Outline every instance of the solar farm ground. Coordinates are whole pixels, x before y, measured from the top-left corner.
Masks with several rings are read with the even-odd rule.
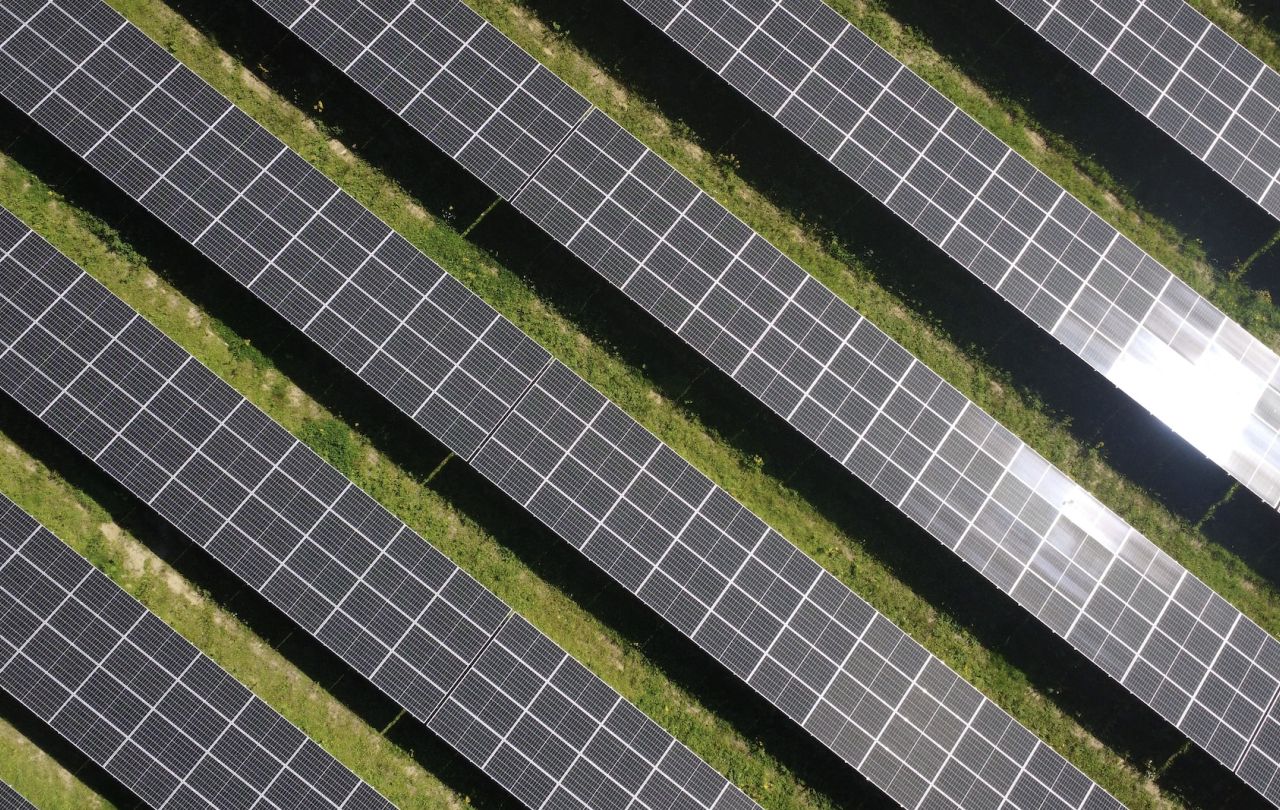
[[[112,4],[1130,806],[1205,806],[1252,795],[1108,680],[958,564],[908,522],[790,438],[790,432],[660,330],[634,317],[629,305],[347,83],[266,25],[242,25],[257,12],[248,4],[147,1]],[[977,294],[930,249],[710,77],[670,82],[674,64],[681,75],[700,75],[617,2],[579,14],[575,3],[487,0],[474,7],[1274,634],[1280,631],[1277,558],[1270,553],[1280,521],[1057,348]],[[75,165],[18,114],[0,116],[0,201],[287,426],[767,807],[880,806],[884,801],[116,194]],[[1019,44],[1017,55],[974,46],[984,20],[1019,42],[1018,24],[992,3],[990,14],[926,13],[933,3],[836,4],[837,8],[1273,347],[1278,317],[1267,293],[1276,282],[1275,226],[1068,66]],[[356,771],[402,806],[508,806],[511,801],[290,630],[288,623],[182,550],[188,546],[6,402],[0,407],[0,479],[4,490]],[[81,768],[14,706],[5,703],[0,777],[22,789],[39,807],[129,802],[106,778]],[[1258,53],[1270,57],[1273,32],[1227,10],[1204,7]]]

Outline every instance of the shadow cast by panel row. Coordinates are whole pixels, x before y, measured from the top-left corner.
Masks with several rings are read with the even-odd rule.
[[[0,388],[406,710],[529,807],[581,807],[624,799],[655,810],[678,798],[692,806],[725,810],[755,806],[748,798],[377,503],[7,212],[0,223],[4,253],[0,277]]]
[[[383,394],[466,458],[474,453],[479,467],[516,496],[517,475],[499,468],[498,442],[524,424],[538,424],[538,392],[576,380],[583,402],[600,396],[558,364],[545,364],[546,354],[267,134],[106,8],[95,4],[50,5],[13,35],[45,41],[48,70],[37,77],[15,60],[6,96]],[[569,452],[594,446],[590,439],[564,446],[548,492],[572,493],[578,483],[619,504],[611,512],[644,520],[644,540],[601,524],[584,550],[592,560],[616,541],[632,545],[625,562],[651,569],[640,597],[664,614],[717,613],[716,631],[735,635],[734,655],[755,655],[760,665],[735,671],[908,807],[935,800],[1008,802],[1012,806],[1113,806],[1114,800],[789,544],[767,536],[764,525],[713,486],[628,418],[616,425],[658,460],[639,471],[623,446],[603,456]],[[577,505],[571,515],[540,517],[572,542],[568,520],[602,521]],[[67,30],[90,35],[77,55],[60,56]],[[569,431],[578,417],[566,399],[549,421]],[[719,596],[696,597],[688,584],[696,572]],[[728,514],[681,502],[694,489]],[[693,638],[721,658],[717,642],[707,633]],[[724,557],[703,560],[710,534]],[[656,493],[652,514],[628,511]],[[606,565],[620,582],[637,587],[613,562]],[[482,42],[474,16],[473,29],[459,43]],[[773,556],[783,551],[796,561],[779,569]],[[799,710],[805,700],[815,709],[807,720]],[[755,533],[740,539],[734,521]],[[521,64],[508,47],[499,57]],[[683,527],[674,522],[683,511],[691,515]],[[621,474],[635,479],[621,491]],[[493,334],[506,341],[493,349]]]
[[[593,108],[574,125],[572,115],[558,116],[563,137],[513,196],[512,204],[673,331],[1152,707],[1261,792],[1273,791],[1280,753],[1262,730],[1270,727],[1280,673],[1280,644],[906,351],[602,113]],[[460,4],[447,4],[435,20],[412,22],[416,40],[366,6],[333,9],[264,1],[263,7],[395,112],[410,93],[423,113],[405,120],[449,154],[458,154],[441,132],[468,126],[475,141],[489,137],[475,120],[531,127],[566,97],[542,85],[536,97],[520,86],[533,60],[512,58],[513,42],[492,38],[481,20]],[[751,42],[802,32],[792,17],[825,21],[823,31],[856,33],[818,3],[807,3],[804,12],[778,4]],[[448,74],[452,54],[467,52],[471,41],[485,41],[486,69],[462,97]],[[588,502],[576,483],[544,486],[530,507],[574,533],[577,510],[541,505],[553,496]],[[537,458],[567,451],[575,439],[568,434],[553,451],[526,442],[510,455]],[[730,5],[718,4],[720,25],[738,19]],[[524,480],[512,482],[517,499],[529,497]],[[924,108],[942,98],[931,91],[917,99]],[[687,37],[698,22],[680,17]],[[501,71],[514,60],[522,67],[508,75]],[[505,143],[493,140],[489,147],[500,156]],[[715,34],[699,29],[706,48]],[[615,492],[625,489],[626,479],[609,484]],[[828,47],[828,58],[846,58]]]

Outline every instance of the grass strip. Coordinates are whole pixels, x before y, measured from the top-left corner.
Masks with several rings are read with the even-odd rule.
[[[15,726],[0,716],[0,780],[6,782],[41,810],[104,810],[113,806],[42,749],[33,743]]]
[[[742,456],[702,430],[680,407],[655,395],[641,371],[626,368],[603,347],[593,345],[529,291],[519,278],[497,266],[411,202],[391,183],[359,161],[295,108],[268,93],[256,78],[151,2],[120,3],[121,8],[242,105],[378,212],[566,360],[760,512],[925,642],[951,661],[962,661],[962,668],[1008,708],[1018,691],[1033,691],[1014,673],[1006,684],[999,657],[984,653],[975,641],[953,627],[861,549],[859,543],[797,499],[794,491],[780,484],[752,458]],[[1064,720],[1057,736],[1075,737],[1082,747],[1094,748],[1088,734]],[[927,330],[923,341],[956,351]],[[827,258],[842,276],[852,276],[843,261]],[[251,357],[252,347],[243,348],[247,363],[256,367],[263,359]],[[882,292],[882,304],[890,310],[897,302]],[[1131,774],[1111,780],[1141,782]],[[1043,701],[1043,696],[1032,694],[1026,702]],[[1070,746],[1054,742],[1063,751]],[[944,626],[930,632],[931,624]],[[1058,721],[1042,720],[1041,726]]]
[[[229,610],[221,606],[115,520],[107,507],[73,486],[18,445],[5,428],[0,434],[0,473],[4,494],[32,515],[210,657],[346,765],[402,807],[429,808],[460,807],[467,798],[451,789],[309,678]],[[5,762],[3,776],[15,773],[13,784],[39,807],[106,807],[103,799],[87,797],[85,788],[54,761],[21,738],[9,724],[0,725],[0,762]]]

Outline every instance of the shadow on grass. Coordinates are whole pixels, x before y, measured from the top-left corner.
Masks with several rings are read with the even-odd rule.
[[[951,334],[955,344],[1013,375],[1015,382],[1051,413],[1069,415],[1068,428],[1080,443],[1099,446],[1108,462],[1129,480],[1152,493],[1175,513],[1195,522],[1226,493],[1232,480],[1215,465],[969,275],[885,209],[744,100],[620,3],[592,4],[590,14],[566,0],[539,0],[534,10],[547,21],[559,21],[566,36],[612,70],[621,70],[642,96],[654,98],[669,118],[687,123],[714,152],[733,154],[745,178],[786,210],[797,212],[835,244],[854,246],[849,252],[876,280]],[[485,198],[482,187],[337,72],[274,25],[244,26],[237,7],[197,0],[177,0],[175,8],[255,71],[274,89],[309,110],[324,102],[317,114],[344,143],[354,145],[362,157],[391,176],[430,211],[463,224]],[[655,345],[652,330],[638,338],[633,306],[521,217],[500,205],[469,236],[523,276],[542,297],[573,319],[582,331],[616,350],[633,366],[659,370],[679,354],[676,387],[662,387],[672,377],[659,372],[654,378],[664,396],[682,396],[687,369],[705,365],[672,336]],[[1252,520],[1230,526],[1213,537],[1273,582],[1280,582],[1280,569],[1268,560],[1278,519],[1259,509]],[[740,409],[704,411],[693,401],[689,405],[713,428]],[[244,15],[262,13],[241,0]],[[688,82],[671,81],[672,76],[693,76]]]
[[[516,270],[537,274],[532,283],[558,307],[591,325],[583,330],[616,346],[628,361],[654,371],[659,390],[685,404],[746,453],[758,447],[769,471],[785,479],[935,607],[1025,672],[1040,693],[1139,767],[1162,764],[1180,748],[1180,736],[1025,614],[866,489],[849,483],[843,471],[790,438],[790,428],[746,399],[731,381],[716,373],[699,376],[704,366],[671,336],[647,323],[636,329],[633,309],[508,209],[500,209],[479,229],[502,235],[503,257]],[[817,790],[842,802],[857,801],[844,770],[794,727],[719,668],[707,669],[703,655],[646,611],[635,611],[636,601],[576,555],[550,551],[554,539],[511,503],[495,506],[491,488],[462,464],[450,464],[432,484],[463,512],[480,523],[543,578],[570,594],[647,655],[750,739],[757,739]],[[422,434],[407,436],[402,429],[418,430],[256,303],[158,225],[129,205],[130,215],[120,216],[122,195],[82,171],[66,177],[67,157],[35,133],[13,144],[14,157],[54,184],[75,203],[122,227],[126,241],[137,247],[155,268],[217,318],[267,352],[281,370],[329,408],[374,429],[372,439],[381,452],[420,475],[428,467]],[[361,155],[402,170],[391,172],[415,194],[423,163],[446,162],[412,133],[388,120],[328,68],[286,48],[267,47],[246,62],[267,65],[268,79],[301,76],[306,88],[285,95],[305,99],[321,86],[339,93],[341,104],[325,103],[326,111],[339,107],[354,127],[367,126],[367,137],[343,138],[361,145]],[[1162,784],[1200,804],[1241,791],[1235,779],[1202,755],[1192,755],[1167,771]],[[430,187],[419,198],[433,211],[448,210],[450,197],[467,189]],[[228,33],[276,41],[266,26],[244,26],[242,18]],[[224,34],[225,20],[210,33]],[[419,171],[403,171],[411,162]]]
[[[111,805],[118,808],[140,807],[140,801],[133,793],[125,789],[111,775],[91,761],[77,748],[6,692],[0,690],[0,715],[28,740],[82,782],[92,791]],[[29,801],[34,797],[26,796]]]
[[[296,630],[293,622],[182,534],[140,502],[7,397],[0,397],[0,422],[9,438],[107,511],[110,518],[207,595],[209,599],[242,620],[261,640],[273,647],[305,675],[374,729],[384,729],[399,714],[399,707],[308,634]],[[519,806],[502,791],[417,721],[405,715],[390,730],[387,736],[451,789],[471,797],[472,805],[482,808],[503,808]],[[112,560],[94,560],[95,564],[110,570]],[[40,739],[33,740],[50,751]]]

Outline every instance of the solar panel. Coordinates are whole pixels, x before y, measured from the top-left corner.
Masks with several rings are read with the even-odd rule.
[[[64,543],[4,497],[0,495],[0,663],[0,687],[153,808],[217,807],[232,810],[249,807],[394,808],[389,802]]]
[[[1229,767],[1237,767],[1275,696],[1280,667],[1275,641],[1106,508],[604,115],[593,109],[518,193],[513,203],[609,280],[1002,589]],[[570,538],[591,529],[598,517],[563,509],[555,499],[581,500],[578,487],[545,486],[536,498],[553,500],[545,509],[527,490],[546,473],[507,459],[489,475],[521,475],[532,480],[506,483],[507,490]],[[342,38],[355,29],[377,38],[378,26],[308,22],[333,9],[320,4],[296,20],[269,3],[267,7],[329,57],[357,51]],[[366,49],[354,77],[381,99],[379,86],[397,76],[389,64],[375,71]],[[573,443],[566,438],[549,447],[526,441],[506,455],[559,459]],[[431,32],[418,46],[443,53],[442,34]],[[489,444],[476,459],[482,470],[497,451]],[[518,419],[499,427],[494,443],[500,446]],[[620,492],[626,481],[606,478],[604,486]],[[1252,784],[1270,791],[1271,776]],[[615,565],[610,552],[600,564]]]
[[[626,0],[635,9],[967,269],[1273,507],[1280,504],[1280,357],[1215,307],[819,0],[783,0],[773,3],[715,0],[684,5],[668,0]]]
[[[30,803],[8,784],[0,781],[0,810],[34,810],[34,806]]]
[[[1041,0],[998,0],[1003,6],[1271,214],[1280,218],[1280,115],[1280,75],[1183,0],[1119,0],[1052,3]]]
[[[1036,806],[1047,796],[1068,806],[1114,807],[1114,800],[835,580],[775,534],[765,547],[764,525],[666,449],[663,466],[652,466],[637,486],[662,485],[681,498],[688,488],[705,489],[709,505],[683,528],[669,522],[685,507],[668,496],[637,516],[647,522],[638,535],[614,520],[584,552],[596,560],[614,532],[618,541],[634,544],[624,556],[627,564],[666,566],[652,581],[646,589],[613,562],[605,569],[682,628],[676,613],[699,605],[724,611],[716,625],[692,637],[725,661],[755,655],[760,666],[737,673],[906,805],[951,796],[958,801],[1011,795],[1016,806]],[[169,127],[187,97],[220,123],[237,114],[185,69],[113,14],[104,29],[114,42],[125,33],[132,57],[161,79],[139,95],[163,95],[170,116],[148,119],[164,124],[163,133],[140,117],[126,125],[132,128],[153,127],[138,149],[170,149],[171,154],[200,155],[201,166],[245,165],[217,176],[229,183],[223,206],[234,207],[233,199],[252,198],[256,215],[219,216],[222,240],[193,239],[239,279],[286,273],[253,243],[269,211],[285,211],[306,222],[296,243],[316,246],[292,294],[313,296],[325,277],[339,276],[338,289],[354,286],[348,267],[369,271],[376,280],[368,307],[378,307],[399,265],[388,266],[376,250],[400,238],[336,190],[324,198],[326,208],[340,201],[350,216],[309,242],[311,223],[330,223],[327,214],[305,203],[306,189],[326,181],[298,158],[286,180],[265,188],[259,184],[283,159],[283,147],[258,128],[230,142],[215,129]],[[633,462],[622,456],[634,442],[661,444],[615,408],[614,435],[627,437],[614,456],[583,453],[559,467],[583,483],[573,507],[596,508],[591,497],[609,497],[609,474]],[[521,470],[503,467],[505,449],[520,440],[519,426],[538,416],[525,408],[519,421],[503,414],[492,434],[509,442],[484,455],[481,468],[519,501]],[[575,381],[583,387],[575,402],[600,396],[561,366],[546,363],[512,404],[542,402],[536,387]],[[194,198],[155,198],[143,188],[131,193],[182,234]],[[108,161],[104,170],[128,191],[134,171],[155,172],[139,151],[125,151],[126,169]],[[369,360],[345,355],[338,340],[328,350],[381,391],[388,377],[367,375]],[[444,303],[456,318],[474,311],[493,312],[459,286],[459,294]],[[41,105],[33,115],[59,136],[90,124],[88,118],[53,123]],[[713,552],[704,571],[682,574],[680,563]],[[554,519],[544,510],[538,514],[564,537],[573,540],[567,520]],[[775,556],[746,559],[765,548],[772,556],[783,550],[794,563],[774,569]],[[53,4],[40,13],[55,15],[63,31],[76,25]],[[93,82],[97,64],[89,59],[77,75]],[[664,600],[660,588],[680,588],[702,588]],[[378,341],[391,347],[412,324],[403,327]],[[93,27],[92,5],[71,15]],[[390,399],[410,413],[420,413],[418,401]],[[753,618],[745,630],[733,624],[743,609]],[[359,326],[339,335],[344,340],[365,339]],[[95,115],[95,100],[83,96],[75,103]],[[556,415],[547,429],[574,425]],[[91,164],[106,161],[94,150],[87,150]],[[713,548],[702,548],[707,536],[720,536]],[[497,329],[487,313],[483,335]],[[712,598],[707,588],[720,587],[722,596]],[[729,634],[723,647],[713,633]],[[104,75],[100,89],[117,81]],[[743,569],[726,567],[735,556]],[[102,45],[97,52],[114,52],[114,45]],[[423,385],[419,396],[437,396]],[[287,316],[287,306],[269,298]],[[805,700],[813,710],[799,714]],[[697,586],[685,580],[697,572]],[[42,19],[30,29],[51,25]],[[152,177],[146,189],[163,182]]]
[[[664,810],[675,800],[688,807],[744,810],[754,803],[320,458],[7,212],[2,212],[0,230],[0,389],[32,413],[472,762],[529,807],[584,807],[617,795],[635,796],[637,809]]]

